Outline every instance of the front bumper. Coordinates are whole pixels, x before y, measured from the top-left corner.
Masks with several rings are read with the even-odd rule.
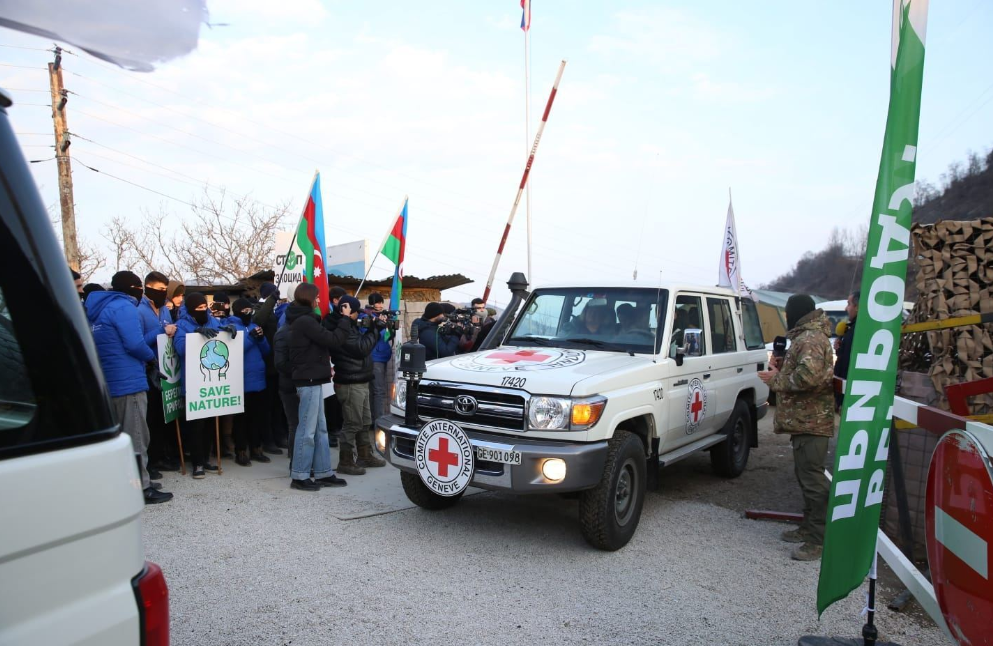
[[[479,488],[517,493],[566,492],[585,490],[595,487],[601,480],[607,456],[607,441],[580,443],[503,436],[464,428],[473,448],[480,446],[500,450],[522,452],[522,460],[519,466],[475,459],[475,467],[470,484]],[[417,473],[414,458],[414,445],[419,429],[406,428],[402,417],[390,414],[376,419],[376,428],[386,434],[384,458],[394,466],[406,472]],[[542,462],[548,458],[561,458],[566,464],[566,477],[560,482],[549,482],[541,473]]]

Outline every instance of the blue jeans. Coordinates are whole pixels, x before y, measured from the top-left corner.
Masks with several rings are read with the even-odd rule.
[[[315,479],[333,476],[328,435],[324,412],[321,386],[297,387],[297,394],[299,398],[299,419],[294,444],[291,475],[292,479],[301,480],[308,479],[313,469]]]

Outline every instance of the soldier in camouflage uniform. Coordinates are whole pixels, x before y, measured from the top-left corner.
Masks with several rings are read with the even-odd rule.
[[[797,560],[816,560],[821,556],[830,486],[823,470],[829,442],[834,433],[833,353],[830,341],[831,323],[809,295],[797,294],[789,298],[786,307],[790,344],[781,366],[770,365],[770,369],[758,374],[777,396],[774,424],[774,433],[790,434],[794,455],[795,471],[804,499],[804,519],[797,529],[784,532],[782,540],[803,544],[793,551],[792,557]]]

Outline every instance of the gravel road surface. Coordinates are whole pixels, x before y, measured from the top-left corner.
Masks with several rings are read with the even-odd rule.
[[[224,474],[197,481],[168,473],[162,483],[177,496],[172,502],[145,510],[144,535],[147,557],[163,566],[170,588],[173,645],[470,644],[663,644],[792,645],[804,634],[859,636],[864,595],[855,593],[817,619],[815,597],[819,563],[798,563],[788,558],[792,546],[777,539],[786,525],[743,519],[746,507],[797,511],[800,505],[787,438],[772,436],[768,417],[745,474],[733,481],[712,476],[707,455],[697,455],[662,471],[662,491],[648,494],[639,530],[629,545],[614,554],[590,549],[579,533],[576,501],[553,496],[517,497],[485,492],[465,497],[454,509],[436,513],[409,507],[392,466],[350,478],[348,488],[309,493],[289,490],[285,457],[246,469],[227,461]],[[906,646],[934,646],[948,642],[934,624],[919,615],[891,613],[883,604],[900,590],[882,585],[877,622],[883,637]]]

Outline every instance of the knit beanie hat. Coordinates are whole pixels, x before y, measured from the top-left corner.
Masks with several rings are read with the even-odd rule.
[[[267,298],[278,290],[274,283],[266,282],[261,285],[260,290],[260,295],[263,300]]]
[[[113,291],[124,293],[140,301],[143,295],[143,284],[140,277],[136,274],[130,271],[118,271],[112,278],[111,285]]]
[[[249,309],[253,308],[252,302],[245,298],[238,298],[232,304],[231,308],[231,312],[235,314],[240,314],[241,311],[245,309]]]
[[[443,307],[440,303],[436,302],[429,302],[426,307],[422,319],[429,320],[434,318],[439,315],[444,313]]]
[[[223,292],[219,292],[213,296],[213,302],[218,303],[226,303],[230,304],[230,298],[228,294]]]
[[[174,280],[170,280],[168,284],[167,291],[167,298],[171,299],[177,296],[181,296],[185,294],[185,285],[178,281]]]
[[[339,313],[341,312],[341,307],[346,304],[348,304],[350,308],[351,312],[357,312],[361,309],[361,305],[360,301],[356,297],[346,295],[341,297],[338,303]]]
[[[205,295],[199,292],[193,292],[185,297],[184,304],[188,312],[194,312],[199,305],[205,305],[207,301]]]
[[[806,294],[794,294],[788,300],[786,306],[786,311],[787,325],[788,329],[793,329],[802,318],[816,309],[816,306],[811,296]]]

